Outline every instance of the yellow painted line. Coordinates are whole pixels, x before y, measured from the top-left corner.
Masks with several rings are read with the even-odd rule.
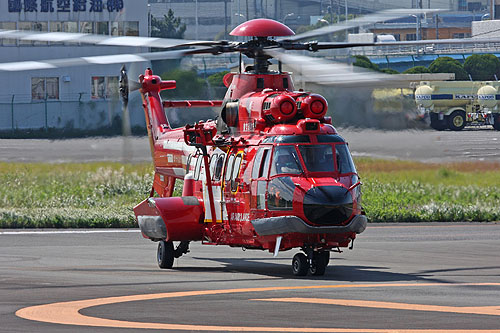
[[[319,304],[336,305],[354,307],[374,308],[383,309],[409,310],[414,311],[425,311],[440,312],[455,313],[468,314],[489,315],[500,316],[500,306],[468,307],[439,306],[435,305],[412,304],[388,302],[356,300],[336,299],[307,298],[272,298],[268,299],[251,299],[257,301],[284,302],[304,303]]]
[[[214,331],[225,332],[229,331],[276,332],[331,332],[335,333],[342,332],[366,332],[370,333],[375,332],[389,333],[404,332],[408,333],[427,332],[443,333],[476,332],[487,333],[485,332],[500,333],[500,330],[421,330],[375,329],[318,328],[266,327],[194,325],[159,323],[135,322],[109,319],[87,316],[80,313],[81,310],[92,307],[126,302],[156,300],[156,299],[239,293],[265,292],[270,291],[324,289],[339,288],[366,288],[389,287],[415,287],[438,286],[500,286],[500,283],[461,283],[455,284],[433,283],[393,283],[389,284],[355,284],[333,285],[307,286],[279,287],[250,288],[177,292],[111,297],[75,301],[62,302],[28,307],[16,311],[17,316],[25,319],[56,324],[96,327],[177,330],[202,331]]]

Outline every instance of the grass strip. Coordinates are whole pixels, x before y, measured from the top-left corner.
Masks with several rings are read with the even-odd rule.
[[[151,163],[127,164],[102,162],[97,163],[36,164],[26,163],[0,163],[0,228],[51,228],[136,227],[132,207],[149,195],[153,177]],[[361,158],[355,161],[363,183],[363,206],[371,222],[469,221],[500,221],[500,163],[474,162],[446,164],[431,164],[407,161],[392,161]]]

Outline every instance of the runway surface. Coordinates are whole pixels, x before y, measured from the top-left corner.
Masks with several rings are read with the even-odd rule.
[[[405,131],[383,131],[368,129],[338,129],[339,133],[348,141],[354,156],[365,156],[379,158],[388,158],[418,160],[425,162],[445,162],[478,160],[493,161],[500,162],[500,131],[489,129],[466,129],[460,132],[427,130]],[[151,154],[147,137],[135,137],[124,139],[120,137],[110,138],[59,140],[0,140],[0,161],[13,162],[52,162],[56,163],[67,162],[106,161],[145,162],[151,161]]]
[[[500,224],[441,224],[389,224],[371,225],[357,239],[353,250],[333,255],[325,276],[296,278],[291,275],[291,259],[295,251],[282,252],[276,259],[266,252],[192,244],[190,253],[176,261],[173,270],[159,270],[155,262],[156,244],[145,239],[135,230],[78,232],[74,231],[55,232],[0,231],[0,332],[141,332],[145,329],[163,329],[169,331],[235,331],[356,332],[393,332],[404,330],[411,332],[449,332],[500,331]]]

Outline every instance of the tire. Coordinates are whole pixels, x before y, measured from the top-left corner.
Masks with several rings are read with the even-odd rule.
[[[309,268],[309,273],[312,275],[316,276],[320,276],[324,275],[329,259],[329,252],[314,252],[312,263]]]
[[[455,131],[459,131],[463,129],[466,125],[465,112],[456,110],[458,111],[453,111],[451,115],[447,117],[448,126],[451,130]]]
[[[431,128],[432,128],[439,131],[445,130],[447,127],[445,120],[439,120],[439,115],[435,113],[430,113],[430,124]]]
[[[493,127],[495,130],[500,131],[500,114],[495,114],[494,116],[494,120]]]
[[[161,269],[168,269],[172,268],[174,260],[174,249],[173,242],[168,242],[161,240],[158,245],[157,255],[157,259],[158,265]]]
[[[307,275],[308,270],[309,266],[306,255],[302,253],[298,253],[293,257],[292,264],[292,270],[294,275],[297,276],[303,276]]]

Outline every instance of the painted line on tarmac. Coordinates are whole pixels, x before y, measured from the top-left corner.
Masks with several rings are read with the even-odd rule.
[[[121,230],[114,230],[48,230],[26,231],[0,231],[0,235],[39,235],[60,234],[83,234],[106,233],[139,233],[140,231],[139,229]]]
[[[250,299],[254,301],[284,302],[299,303],[324,304],[345,306],[384,309],[409,310],[412,311],[423,311],[440,312],[465,314],[486,315],[500,316],[500,306],[461,307],[417,304],[387,302],[371,301],[357,300],[335,299],[307,298],[271,298],[269,299]]]
[[[194,331],[211,331],[224,332],[231,331],[274,332],[366,332],[370,333],[379,332],[389,333],[404,332],[408,333],[427,332],[453,333],[464,332],[491,332],[500,333],[500,330],[451,330],[442,329],[438,330],[428,329],[424,330],[420,329],[350,329],[342,328],[268,327],[197,325],[161,323],[135,322],[109,319],[87,316],[79,312],[85,309],[97,306],[137,301],[144,301],[161,299],[237,293],[246,293],[293,290],[304,290],[342,288],[365,288],[398,287],[467,286],[500,286],[500,283],[458,283],[454,284],[442,283],[392,283],[388,284],[354,284],[310,286],[274,287],[231,289],[195,291],[160,293],[101,298],[85,300],[54,303],[29,307],[18,310],[16,316],[30,320],[56,324],[96,327],[121,328],[152,329]]]

